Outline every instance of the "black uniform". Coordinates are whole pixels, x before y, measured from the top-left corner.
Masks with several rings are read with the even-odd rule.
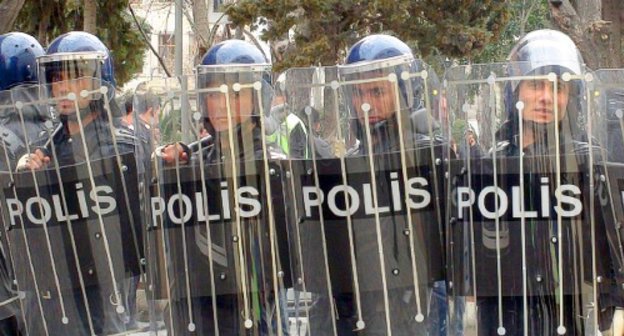
[[[25,103],[35,101],[39,94],[38,86],[16,86],[7,97],[12,99],[4,101],[0,101],[0,105],[12,107],[0,110],[0,140],[2,144],[0,148],[0,171],[14,170],[18,159],[27,151],[27,143],[35,143],[49,134],[46,126],[49,116],[38,105],[26,105],[21,109],[23,124],[17,109],[12,106],[15,101],[21,101]],[[11,259],[4,229],[0,237],[0,280],[0,321],[0,334],[12,335],[16,329],[16,318],[21,319],[19,306],[17,300],[17,292]]]
[[[137,193],[137,181],[128,178],[125,182],[128,195],[115,195],[119,217],[104,218],[104,226],[112,231],[107,233],[112,259],[107,261],[97,217],[73,227],[73,238],[84,283],[83,289],[76,271],[76,261],[73,248],[67,240],[63,256],[59,250],[53,257],[60,258],[57,268],[61,272],[66,269],[70,274],[64,275],[60,285],[70,323],[66,325],[62,324],[59,316],[46,316],[48,333],[62,333],[66,335],[83,335],[90,334],[89,315],[95,334],[109,334],[123,332],[133,328],[135,310],[136,286],[140,274],[139,259],[142,252],[142,239],[139,214],[132,204],[127,208],[128,197]],[[138,176],[143,168],[136,153],[136,139],[133,133],[114,119],[112,129],[100,101],[92,101],[89,107],[93,112],[99,107],[96,118],[86,125],[80,133],[70,134],[66,125],[67,120],[64,116],[50,138],[32,149],[41,148],[50,156],[49,168],[54,168],[56,163],[64,170],[63,180],[83,175],[70,167],[89,161],[94,173],[95,185],[120,185],[115,174],[105,175],[97,171],[118,170],[115,157],[120,156],[127,176]],[[38,319],[40,312],[35,293],[28,293],[26,300],[27,329],[31,332],[40,332],[42,327],[40,320],[29,321],[29,316]],[[39,278],[39,293],[53,293],[53,301],[47,301],[45,297],[40,299],[47,314],[59,313],[55,285],[50,281]],[[112,282],[116,282],[125,312],[116,311],[112,290]],[[70,214],[77,206],[77,201],[72,194],[66,194]],[[60,237],[55,229],[51,229],[52,239],[69,239],[65,230]],[[116,223],[107,222],[131,217],[135,224],[133,228],[130,222]],[[115,270],[115,279],[108,271],[108,262],[119,263],[112,266]],[[30,236],[30,246],[39,239],[33,232]],[[88,311],[85,305],[84,294],[88,302]]]
[[[590,227],[589,221],[581,223],[582,234],[574,221],[563,220],[558,228],[557,214],[552,211],[550,218],[526,218],[526,227],[527,289],[528,335],[556,335],[559,324],[559,306],[563,303],[563,324],[566,328],[566,335],[583,335],[585,324],[583,313],[585,309],[579,288],[591,280],[591,270],[579,268],[579,258],[591,262]],[[500,229],[501,245],[503,325],[508,335],[524,335],[524,311],[522,261],[521,251],[522,247],[520,225],[502,223]],[[480,335],[497,335],[499,311],[498,293],[495,278],[492,274],[497,257],[495,248],[487,237],[495,237],[495,226],[485,224],[474,226],[478,319]],[[519,137],[511,122],[506,122],[499,133],[500,141],[494,151],[498,158],[517,158],[523,155],[525,162],[525,174],[531,174],[533,168],[553,169],[557,145],[554,137],[547,138],[547,132],[554,132],[554,128],[549,130],[537,128],[536,142],[523,148],[519,142]],[[610,325],[614,307],[613,283],[613,271],[605,225],[600,209],[596,208],[596,243],[598,264],[597,273],[611,279],[598,286],[600,304],[600,329],[605,331]],[[600,153],[597,147],[591,148],[585,138],[578,136],[573,137],[562,130],[559,141],[559,152],[561,156],[561,172],[576,171],[584,172],[580,182],[589,177],[589,171],[594,168],[588,165],[589,154],[592,150],[596,162],[600,160]],[[529,187],[524,199],[538,199],[540,181],[528,178],[524,183]],[[482,175],[492,174],[491,166],[481,166],[477,160],[472,169]],[[559,297],[558,280],[560,276],[564,284],[563,297]],[[560,243],[563,247],[562,259],[558,259],[557,248]],[[562,229],[561,241],[554,240],[558,235],[558,229]],[[559,275],[558,264],[563,263],[563,274]],[[554,204],[554,186],[550,193]],[[506,181],[498,180],[503,186]],[[585,207],[590,203],[584,200]],[[574,178],[569,183],[576,183]],[[583,251],[579,246],[585,246]]]
[[[213,275],[209,271],[208,238],[205,225],[187,226],[185,230],[170,230],[167,238],[171,255],[173,279],[171,283],[171,311],[173,319],[173,329],[177,332],[187,332],[193,335],[211,335],[215,333],[213,298],[216,302],[219,335],[252,335],[259,331],[261,335],[269,334],[272,329],[274,333],[277,327],[274,323],[275,312],[265,310],[267,300],[272,303],[273,288],[270,278],[270,258],[268,240],[268,218],[241,218],[242,237],[235,242],[232,238],[235,234],[235,220],[233,210],[231,220],[214,220],[210,222],[213,261],[212,259]],[[227,135],[216,133],[214,138],[209,136],[187,146],[192,162],[198,165],[201,154],[204,165],[208,165],[204,174],[206,179],[222,178],[230,174],[232,161],[230,149],[224,145],[230,141]],[[264,156],[260,128],[253,126],[250,134],[243,135],[242,127],[238,124],[235,128],[234,140],[239,142],[234,148],[237,174],[241,176],[250,176],[259,175],[264,169],[258,165]],[[244,327],[243,302],[241,291],[241,270],[239,261],[238,244],[244,240],[245,260],[247,268],[244,272],[253,274],[248,278],[247,288],[253,328],[248,329]],[[190,302],[195,328],[192,332],[187,329],[189,322],[189,302],[184,283],[185,277],[182,234],[186,235],[188,265],[193,269],[188,273],[191,297]],[[207,182],[207,192],[210,198],[208,206],[212,214],[214,204],[223,204],[226,200],[222,199],[219,183]],[[265,184],[259,180],[248,180],[240,178],[237,183],[256,187],[262,195],[266,195]],[[209,280],[212,275],[214,280],[216,293],[212,293]],[[234,207],[234,200],[229,198],[230,209]],[[263,196],[261,203],[265,206]],[[201,176],[195,176],[196,181]]]
[[[358,222],[354,227],[355,251],[359,266],[368,265],[366,270],[359,270],[366,273],[365,277],[360,276],[360,291],[362,303],[362,316],[366,326],[364,330],[355,333],[357,318],[352,288],[339,288],[334,284],[333,292],[336,301],[338,334],[343,335],[386,335],[385,314],[391,315],[393,335],[444,335],[446,315],[445,298],[431,300],[434,283],[442,284],[443,278],[442,270],[443,258],[442,223],[437,223],[435,210],[423,217],[412,212],[412,217],[416,216],[416,223],[420,221],[433,220],[434,225],[424,225],[414,224],[416,264],[419,271],[420,296],[425,322],[415,322],[417,309],[411,270],[410,236],[403,234],[407,224],[406,215],[392,214],[388,216],[382,216],[380,226],[386,266],[388,297],[390,311],[385,313],[383,294],[379,275],[374,275],[380,271],[377,232],[374,221]],[[350,156],[366,156],[372,149],[375,171],[382,172],[401,167],[399,152],[401,148],[398,123],[396,115],[370,126],[372,145],[369,146],[365,127],[359,120],[355,120],[355,135],[360,140],[358,150],[350,150]],[[431,165],[430,146],[437,146],[435,157],[440,158],[443,139],[435,135],[429,135],[428,126],[419,124],[423,122],[422,116],[428,113],[423,109],[410,112],[410,116],[403,121],[403,136],[405,153],[409,166]],[[329,266],[334,278],[351,264],[344,252],[349,243],[343,240],[338,241],[331,237],[345,236],[344,232],[333,232],[333,230],[345,230],[329,224],[326,228],[328,238]],[[377,194],[382,197],[392,194],[390,180],[376,172]],[[430,170],[430,182],[434,191],[433,174]],[[416,152],[422,153],[427,152],[426,157],[417,157]],[[443,191],[440,178],[437,182],[441,193]],[[332,251],[343,257],[331,256]],[[399,274],[394,274],[392,270],[399,270]],[[445,212],[439,209],[441,215]],[[438,209],[437,205],[431,209]]]

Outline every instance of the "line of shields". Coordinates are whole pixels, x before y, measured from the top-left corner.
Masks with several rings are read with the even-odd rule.
[[[441,82],[424,62],[412,61],[385,64],[291,69],[272,80],[268,66],[199,67],[193,76],[148,81],[139,85],[126,106],[114,101],[112,88],[100,80],[85,78],[43,86],[22,87],[0,93],[0,200],[4,225],[1,238],[0,305],[16,312],[26,335],[574,335],[596,335],[610,328],[615,309],[624,305],[624,252],[621,239],[624,181],[624,73],[618,70],[576,71],[548,67],[524,76],[510,75],[523,63],[462,66],[449,69]]]

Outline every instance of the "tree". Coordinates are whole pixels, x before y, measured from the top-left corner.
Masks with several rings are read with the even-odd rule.
[[[192,10],[194,22],[192,24],[193,29],[195,33],[198,50],[196,63],[198,63],[200,58],[208,49],[210,47],[209,42],[210,30],[208,16],[209,11],[205,0],[194,0],[192,6]]]
[[[84,11],[84,17],[83,30],[90,33],[95,34],[97,33],[97,4],[96,0],[83,0],[84,2],[83,13]]]
[[[623,45],[624,31],[624,3],[620,0],[549,0],[549,6],[553,24],[560,30],[568,34],[575,42],[579,48],[587,65],[592,69],[607,68],[617,68],[624,67]]]
[[[0,34],[3,34],[12,30],[15,20],[19,12],[24,4],[25,0],[5,0],[0,3]]]
[[[83,6],[88,1],[96,4],[98,13],[104,13],[108,15],[98,15],[94,35],[98,36],[106,46],[110,49],[113,56],[116,78],[119,87],[132,78],[135,73],[139,72],[142,67],[144,54],[146,47],[127,9],[129,0],[84,0],[85,2],[78,0],[26,0],[12,28],[35,36],[44,46],[63,33],[75,30],[85,30],[85,14]],[[150,31],[150,27],[145,26],[144,30]]]
[[[293,66],[332,65],[342,60],[348,47],[361,37],[370,33],[387,32],[394,34],[408,43],[415,51],[423,56],[439,53],[453,57],[466,57],[476,54],[486,45],[497,38],[508,20],[507,1],[487,0],[372,0],[368,1],[348,0],[317,0],[313,1],[295,0],[267,1],[263,0],[240,0],[224,9],[235,26],[249,26],[253,28],[266,25],[261,38],[271,43],[277,43],[287,38],[290,42],[281,55],[273,55],[278,62],[274,65],[276,71]],[[294,33],[292,38],[288,39],[289,31]]]
[[[481,52],[470,60],[474,63],[480,63],[503,62],[508,55],[518,39],[526,33],[537,29],[550,28],[551,26],[548,4],[543,0],[516,0],[508,4],[510,15],[510,20],[500,35],[498,40],[490,42]]]

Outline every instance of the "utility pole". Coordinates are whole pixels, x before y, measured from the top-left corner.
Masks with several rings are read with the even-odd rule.
[[[182,141],[188,143],[192,140],[191,136],[190,127],[191,116],[189,114],[188,91],[188,83],[186,77],[183,76],[183,7],[184,3],[183,0],[176,0],[175,13],[175,75],[181,83],[181,99],[180,103],[181,113],[180,112],[181,120]]]

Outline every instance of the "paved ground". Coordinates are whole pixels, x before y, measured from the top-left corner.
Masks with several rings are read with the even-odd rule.
[[[460,334],[467,336],[475,336],[476,333],[474,321],[476,320],[475,307],[475,303],[469,300],[466,303],[463,324],[464,331]],[[296,319],[291,317],[289,320],[289,336],[306,336],[307,322],[305,318]],[[615,320],[620,322],[616,322],[615,327],[618,331],[614,333],[610,331],[603,333],[593,334],[593,331],[589,330],[587,331],[586,336],[613,336],[617,335],[619,336],[624,335],[624,313],[620,312],[622,316],[620,316]],[[144,332],[136,332],[126,333],[122,335],[143,336],[166,336],[167,332],[164,329],[156,333]],[[144,323],[142,326],[147,330],[148,324]]]

